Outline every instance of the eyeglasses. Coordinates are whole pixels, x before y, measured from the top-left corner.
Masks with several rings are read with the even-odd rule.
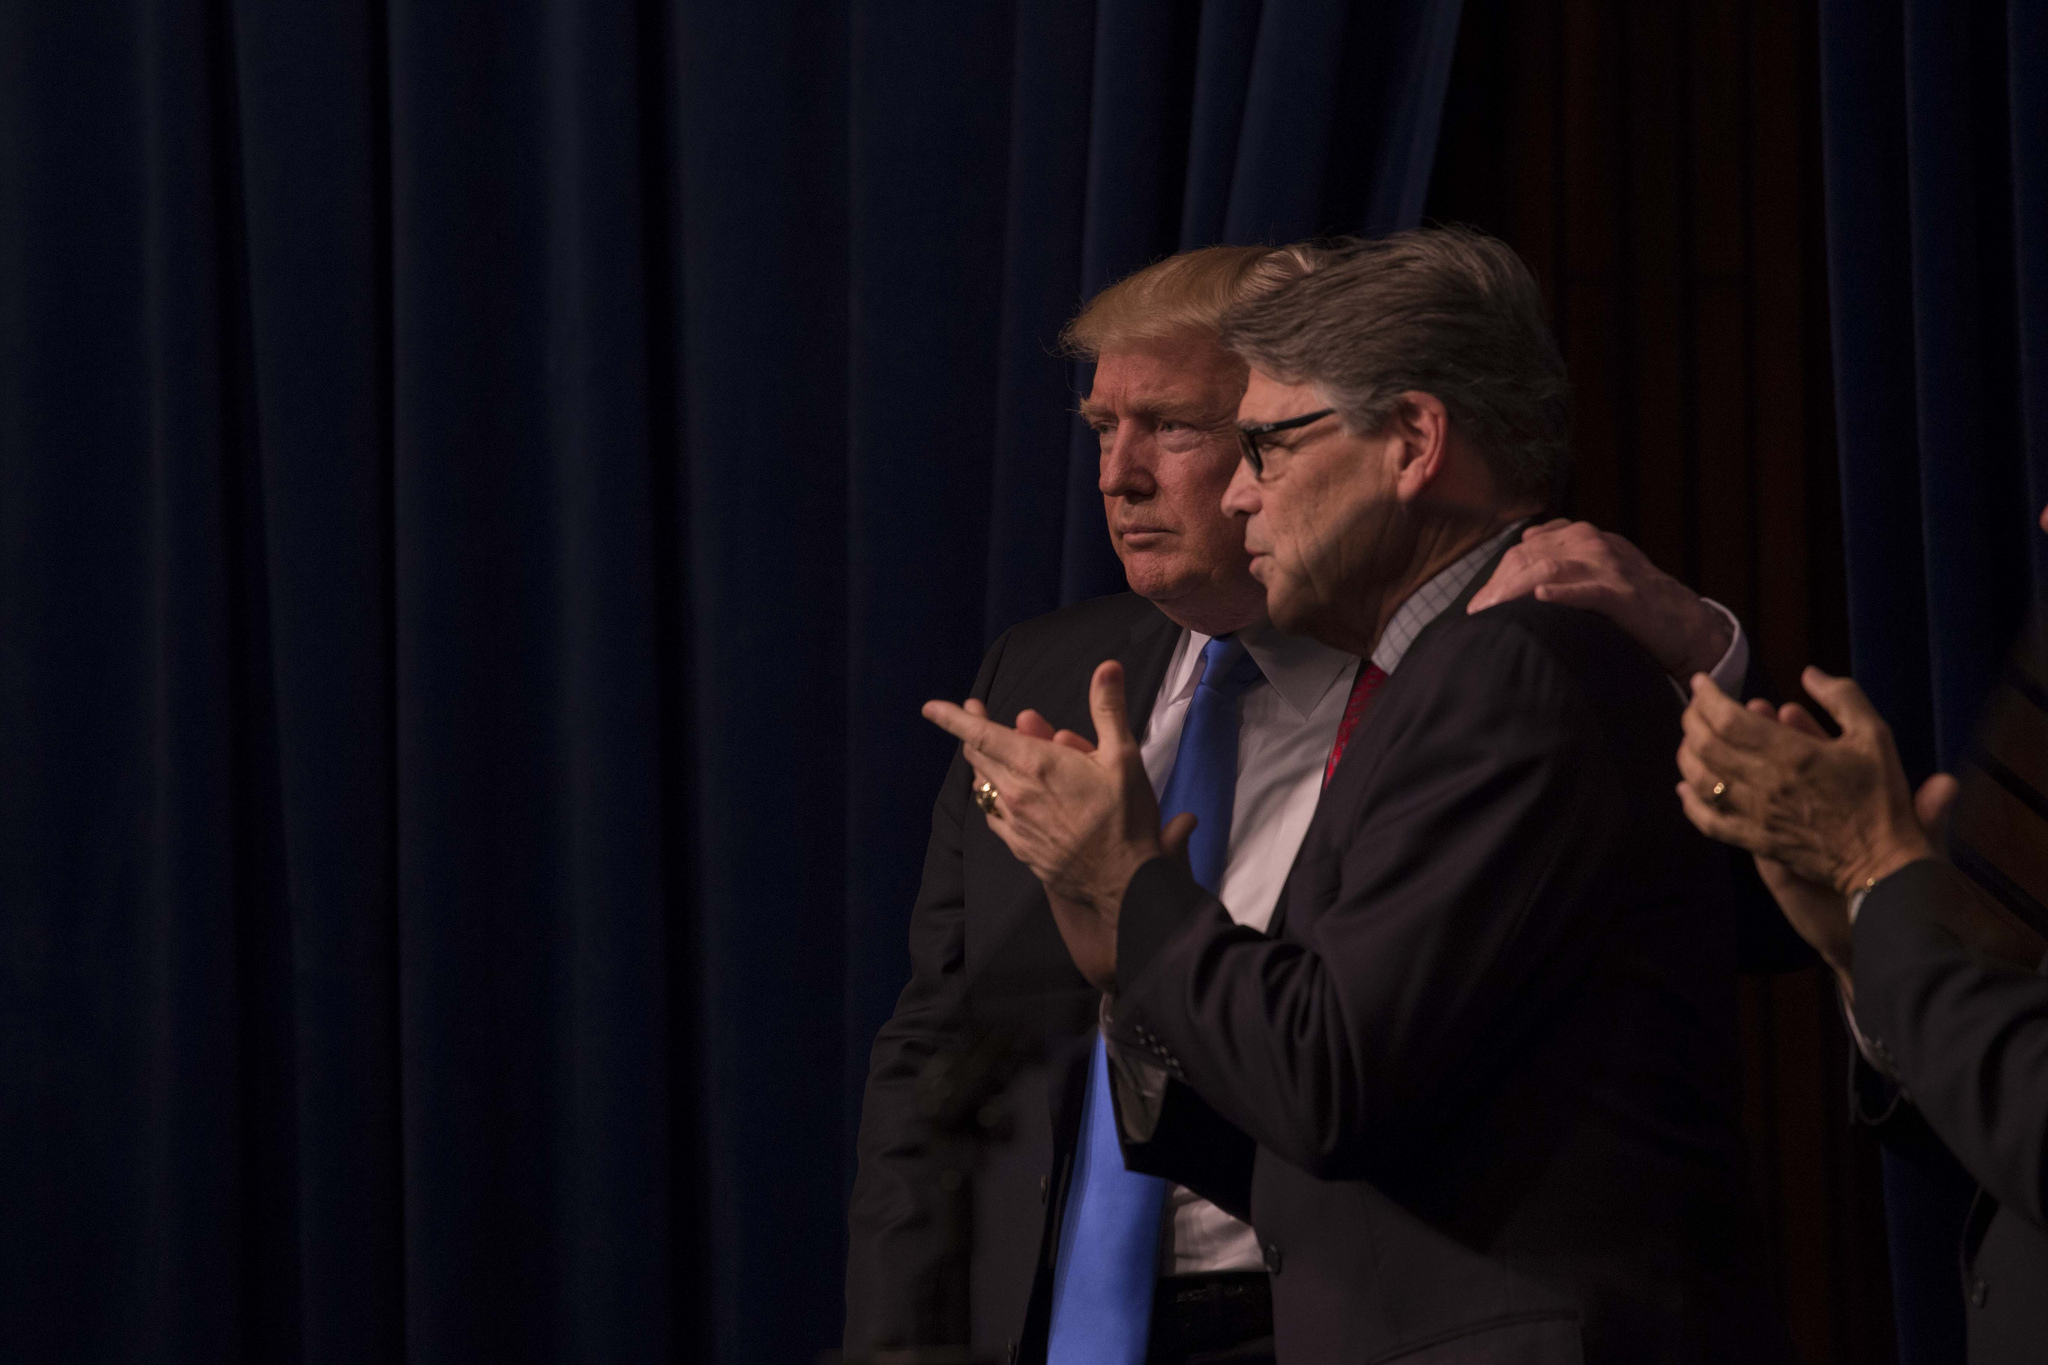
[[[1275,433],[1304,427],[1334,413],[1336,409],[1330,408],[1279,421],[1238,427],[1241,456],[1251,468],[1256,478],[1264,479],[1264,455],[1259,442]]]

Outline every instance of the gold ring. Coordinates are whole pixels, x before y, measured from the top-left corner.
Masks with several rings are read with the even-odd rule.
[[[992,783],[985,780],[974,787],[973,792],[975,801],[985,815],[994,816],[999,793]]]
[[[1720,806],[1727,790],[1727,784],[1723,781],[1717,781],[1708,796],[1709,803],[1717,808]]]

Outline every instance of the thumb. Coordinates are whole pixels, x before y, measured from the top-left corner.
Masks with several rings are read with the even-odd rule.
[[[1914,808],[1916,817],[1931,839],[1938,839],[1938,832],[1959,790],[1958,780],[1948,773],[1936,773],[1923,783],[1914,797]]]
[[[1124,751],[1136,747],[1128,723],[1124,684],[1124,673],[1120,663],[1110,660],[1100,664],[1093,675],[1090,691],[1090,708],[1096,731],[1099,750],[1120,759]]]
[[[1198,822],[1197,817],[1191,813],[1183,813],[1175,816],[1161,830],[1161,844],[1164,852],[1175,857],[1183,856],[1188,841]]]
[[[1852,729],[1869,730],[1882,724],[1881,718],[1853,678],[1830,675],[1810,665],[1802,673],[1802,683],[1809,694],[1816,699],[1845,733]]]

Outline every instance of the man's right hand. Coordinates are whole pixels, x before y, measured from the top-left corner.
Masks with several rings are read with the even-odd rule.
[[[1022,713],[1015,729],[991,720],[980,701],[926,703],[924,717],[961,740],[976,783],[986,783],[995,792],[984,814],[990,830],[1041,880],[1075,966],[1097,987],[1114,990],[1117,921],[1124,890],[1139,867],[1162,852],[1179,852],[1192,830],[1195,818],[1182,814],[1162,828],[1157,802],[1127,719],[1122,665],[1110,660],[1097,667],[1090,689],[1090,707],[1099,745],[1066,731],[1055,732],[1035,710]]]

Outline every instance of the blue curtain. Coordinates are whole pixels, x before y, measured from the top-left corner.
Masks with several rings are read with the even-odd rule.
[[[868,1042],[906,972],[903,929],[946,745],[915,716],[921,699],[964,692],[985,642],[1010,622],[1119,584],[1055,331],[1089,290],[1182,245],[1396,227],[1419,214],[1457,22],[1457,0],[1021,0],[1017,3],[656,0],[135,0],[0,8],[0,1227],[0,1357],[76,1361],[802,1361],[837,1339],[846,1163]]]
[[[2034,523],[2048,496],[2048,83],[2048,7],[2029,1],[1823,0],[1822,85],[1829,265],[1854,673],[1892,724],[1913,781],[1960,758],[1992,679],[2031,601],[2048,599],[2048,543]],[[1973,1183],[1954,1165],[1916,1165],[1887,1154],[1885,1178],[1901,1361],[1914,1365],[1963,1359],[1963,1314],[1956,1245]]]

